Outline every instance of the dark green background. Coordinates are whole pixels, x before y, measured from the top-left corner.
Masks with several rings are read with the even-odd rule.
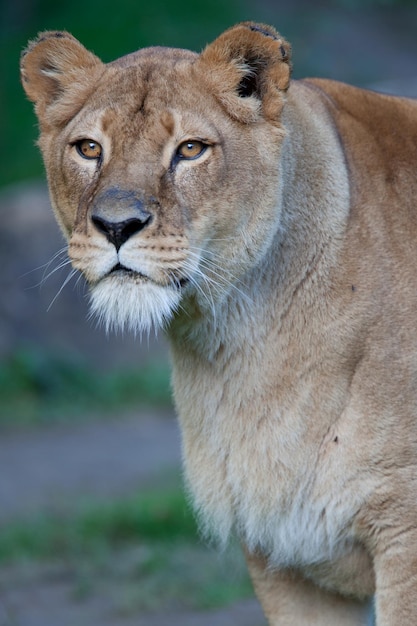
[[[35,119],[19,85],[18,66],[20,53],[28,40],[44,29],[67,29],[106,62],[147,45],[162,45],[200,49],[224,29],[236,22],[247,19],[267,21],[273,24],[294,44],[294,76],[303,76],[307,74],[324,75],[366,85],[373,80],[392,79],[398,73],[405,76],[412,71],[411,58],[416,51],[417,13],[416,0],[335,0],[320,2],[305,0],[277,1],[271,0],[210,0],[203,2],[196,0],[73,0],[65,4],[54,0],[1,0],[0,5],[0,147],[2,158],[0,173],[0,186],[19,180],[42,176],[42,166],[34,144],[37,135]],[[410,59],[410,69],[404,61],[404,56]],[[394,66],[392,60],[397,58],[399,67]]]

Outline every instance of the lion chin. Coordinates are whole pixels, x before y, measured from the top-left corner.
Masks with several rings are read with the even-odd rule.
[[[140,279],[135,276],[120,277],[116,275],[109,275],[92,287],[90,294],[90,314],[98,320],[105,328],[107,332],[113,331],[118,332],[131,331],[136,335],[149,334],[152,328],[156,331],[160,329],[164,329],[177,310],[181,296],[179,290],[169,286],[161,286],[144,279]]]

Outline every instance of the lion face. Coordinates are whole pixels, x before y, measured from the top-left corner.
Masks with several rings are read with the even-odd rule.
[[[22,59],[23,85],[35,104],[41,127],[40,145],[45,162],[52,201],[59,222],[67,238],[69,255],[74,267],[83,273],[91,289],[92,310],[108,327],[129,328],[139,332],[165,324],[192,299],[199,309],[210,307],[229,290],[237,287],[243,274],[263,256],[279,223],[279,174],[278,161],[283,135],[279,120],[289,79],[288,46],[275,31],[244,23],[225,33],[200,55],[185,51],[160,48],[144,49],[106,66],[67,33],[46,33],[31,45]]]

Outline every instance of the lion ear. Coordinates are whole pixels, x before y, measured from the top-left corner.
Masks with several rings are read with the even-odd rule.
[[[28,97],[36,106],[36,111],[41,118],[47,107],[56,102],[71,88],[74,96],[77,90],[81,92],[91,80],[92,76],[103,64],[94,54],[88,51],[69,33],[60,31],[48,31],[40,34],[37,39],[29,43],[28,47],[22,54],[20,67],[22,83]]]
[[[290,46],[273,27],[251,22],[243,22],[233,27],[222,34],[201,53],[199,61],[203,68],[203,74],[217,97],[232,116],[246,123],[256,120],[262,114],[272,120],[277,119],[283,107],[283,93],[288,89],[291,71],[290,55],[291,51]]]

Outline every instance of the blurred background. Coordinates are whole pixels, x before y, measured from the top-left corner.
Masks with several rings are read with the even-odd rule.
[[[0,0],[0,363],[0,626],[101,625],[234,624],[258,626],[263,623],[239,554],[234,548],[220,558],[200,541],[181,486],[179,439],[170,398],[168,351],[162,335],[141,342],[133,336],[108,336],[89,319],[85,287],[77,277],[65,284],[70,271],[65,261],[64,243],[50,209],[41,158],[36,146],[37,128],[31,105],[25,98],[19,82],[19,57],[28,40],[44,29],[66,29],[106,62],[150,44],[200,49],[233,23],[248,19],[271,23],[293,44],[294,78],[314,75],[331,78],[392,93],[417,97],[417,0],[256,0],[201,1],[197,0],[87,0],[58,3],[54,0]]]

